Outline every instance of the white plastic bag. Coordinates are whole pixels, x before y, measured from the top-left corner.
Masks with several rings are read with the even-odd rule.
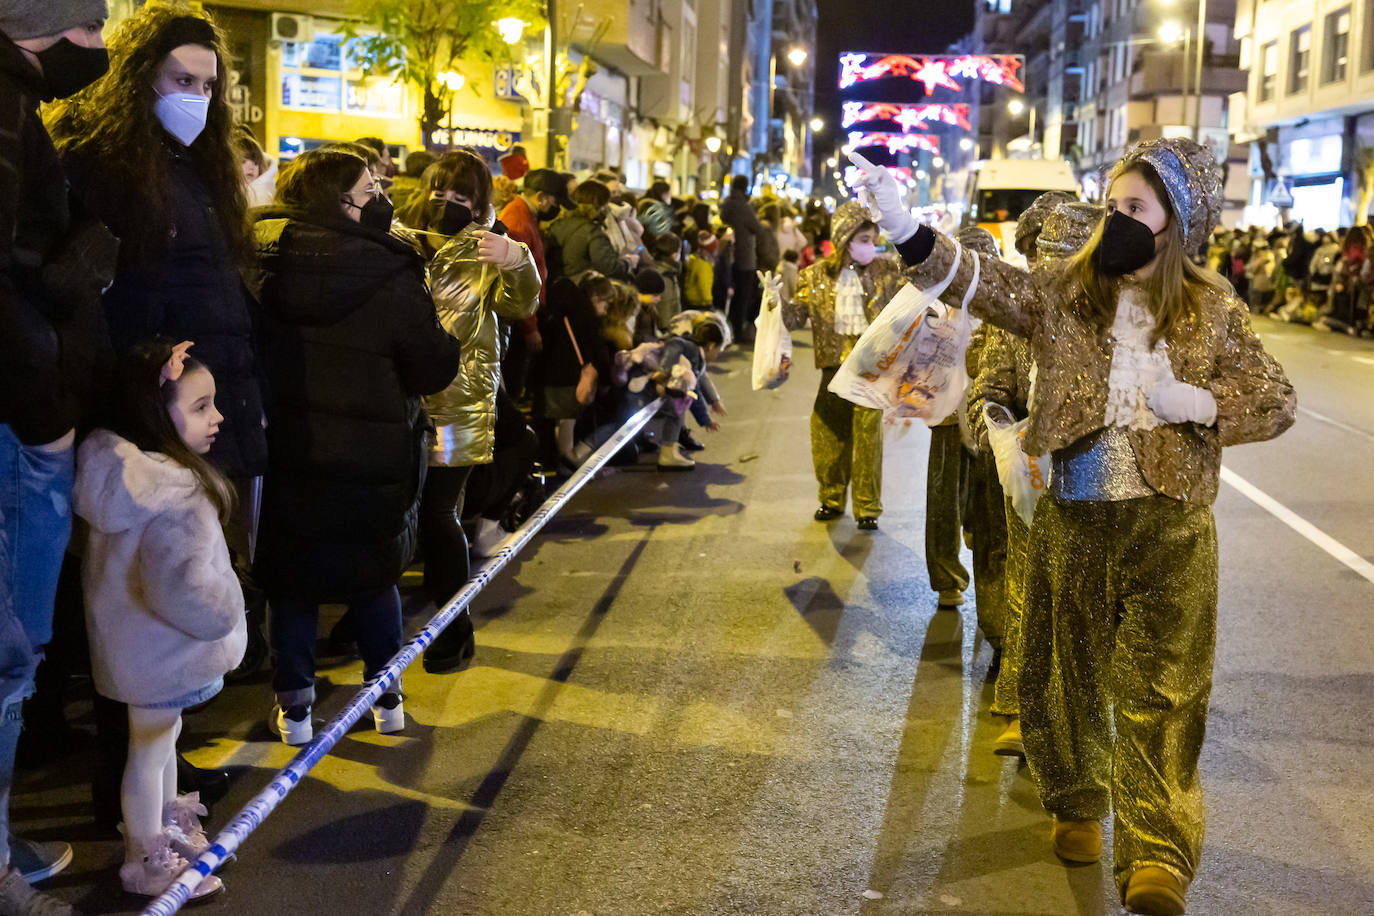
[[[1013,507],[1027,526],[1031,525],[1036,504],[1048,486],[1051,466],[1049,453],[1036,456],[1027,455],[1023,448],[1028,419],[1013,422],[1000,405],[985,404],[984,413],[989,442],[993,450],[999,480],[1005,493],[1010,497]]]
[[[950,309],[938,300],[952,281],[964,254],[962,248],[956,247],[956,257],[948,275],[939,283],[921,292],[908,284],[902,288],[860,338],[828,386],[830,391],[859,405],[883,410],[887,418],[919,418],[934,427],[957,409],[969,384],[964,360],[972,328],[966,308],[978,286],[980,267],[974,254],[974,273],[960,309]]]
[[[771,389],[781,386],[789,377],[792,358],[792,344],[790,333],[783,322],[779,279],[759,272],[763,287],[763,300],[759,314],[755,321],[756,332],[753,356],[752,377],[752,390]]]

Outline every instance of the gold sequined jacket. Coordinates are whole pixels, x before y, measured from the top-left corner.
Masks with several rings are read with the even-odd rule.
[[[983,322],[973,333],[967,354],[966,367],[971,381],[968,396],[968,410],[969,424],[976,441],[982,442],[985,423],[983,408],[988,403],[998,404],[1004,407],[1018,420],[1028,416],[1032,359],[1028,342],[988,322]]]
[[[791,331],[804,327],[809,318],[812,326],[815,363],[818,369],[838,368],[859,339],[859,335],[840,335],[835,330],[835,296],[840,270],[836,259],[832,256],[817,262],[800,272],[797,289],[792,301],[782,304],[784,325]],[[865,314],[870,322],[875,319],[904,283],[900,266],[892,257],[878,256],[866,267],[855,267],[865,293]]]
[[[1217,403],[1216,425],[1165,424],[1153,429],[1128,431],[1137,461],[1146,482],[1159,493],[1188,502],[1211,504],[1218,491],[1222,446],[1271,439],[1294,423],[1297,396],[1279,364],[1267,353],[1251,327],[1246,307],[1236,297],[1207,289],[1199,313],[1180,322],[1165,340],[1175,379],[1210,390]],[[970,304],[971,313],[1028,340],[1037,368],[1036,390],[1024,447],[1031,455],[1059,450],[1104,427],[1113,344],[1110,329],[1099,329],[1080,318],[1071,307],[1065,263],[1054,263],[1031,274],[994,258],[979,254],[982,278]],[[934,285],[944,278],[955,261],[956,247],[951,240],[937,233],[933,250],[924,261],[906,269],[906,277],[920,289]],[[958,307],[972,278],[972,257],[966,253],[943,299]]]
[[[445,243],[429,264],[428,277],[440,324],[461,346],[461,369],[447,389],[423,400],[438,432],[430,453],[430,465],[463,466],[490,463],[493,459],[496,393],[500,384],[503,337],[498,317],[514,321],[532,316],[538,307],[540,276],[527,247],[517,241],[526,256],[519,266],[509,271],[477,260],[478,231],[487,228],[475,222]]]

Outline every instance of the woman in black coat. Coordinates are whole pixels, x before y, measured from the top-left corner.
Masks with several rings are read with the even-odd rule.
[[[419,398],[443,390],[460,369],[459,344],[440,327],[424,278],[424,261],[413,247],[388,233],[392,208],[359,156],[345,149],[327,148],[301,154],[284,170],[277,186],[277,207],[254,211],[261,273],[262,355],[268,376],[269,467],[265,483],[255,574],[270,599],[277,702],[272,723],[288,745],[310,741],[317,609],[322,602],[348,603],[367,677],[371,677],[402,645],[398,580],[413,553],[417,524],[417,502],[424,477],[427,422]],[[399,731],[404,722],[397,683],[373,710],[379,732]]]

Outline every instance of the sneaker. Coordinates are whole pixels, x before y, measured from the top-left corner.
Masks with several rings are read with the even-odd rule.
[[[381,734],[391,734],[403,730],[405,726],[405,720],[401,695],[392,693],[382,694],[372,709],[376,731]]]
[[[42,842],[30,840],[10,834],[9,838],[10,856],[10,865],[19,872],[24,882],[28,884],[36,884],[59,873],[69,865],[73,858],[73,851],[69,844],[59,841]]]
[[[134,841],[126,838],[126,860],[119,870],[121,885],[127,893],[141,897],[154,898],[161,896],[190,864],[186,859],[173,850],[164,834],[145,841]],[[223,890],[222,881],[214,874],[203,879],[191,893],[190,900],[196,901],[218,894]]]
[[[485,518],[479,518],[471,547],[473,553],[480,558],[490,558],[497,554],[500,546],[506,538],[507,534],[498,521]]]
[[[0,912],[6,913],[23,914],[27,916],[76,916],[76,911],[69,905],[55,898],[37,891],[26,882],[18,869],[14,867],[6,867],[0,875]]]
[[[1003,756],[1015,756],[1024,759],[1026,755],[1023,742],[1019,717],[1009,717],[1008,724],[1004,730],[996,739],[994,743],[994,753]]]
[[[311,707],[307,705],[294,705],[285,709],[278,705],[273,708],[268,727],[287,745],[296,746],[309,743],[313,737],[313,725],[311,717]]]
[[[683,449],[689,452],[697,452],[705,449],[705,445],[693,437],[684,426],[679,436],[678,444]]]
[[[813,517],[816,521],[823,522],[830,521],[838,518],[843,515],[843,509],[839,507],[822,504],[815,512]]]
[[[688,471],[695,468],[695,461],[683,453],[680,445],[673,443],[661,447],[658,459],[657,466],[660,471]]]
[[[875,517],[858,517],[856,520],[858,530],[867,531],[874,531],[878,530],[878,519]]]

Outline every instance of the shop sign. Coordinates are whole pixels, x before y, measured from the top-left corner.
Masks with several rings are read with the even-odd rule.
[[[507,65],[495,68],[494,85],[495,98],[512,101],[521,101],[522,97],[517,90],[519,71],[514,65]]]
[[[477,149],[487,149],[504,153],[519,142],[521,137],[520,132],[512,131],[462,127],[440,127],[433,132],[433,141],[440,146],[469,147]]]

